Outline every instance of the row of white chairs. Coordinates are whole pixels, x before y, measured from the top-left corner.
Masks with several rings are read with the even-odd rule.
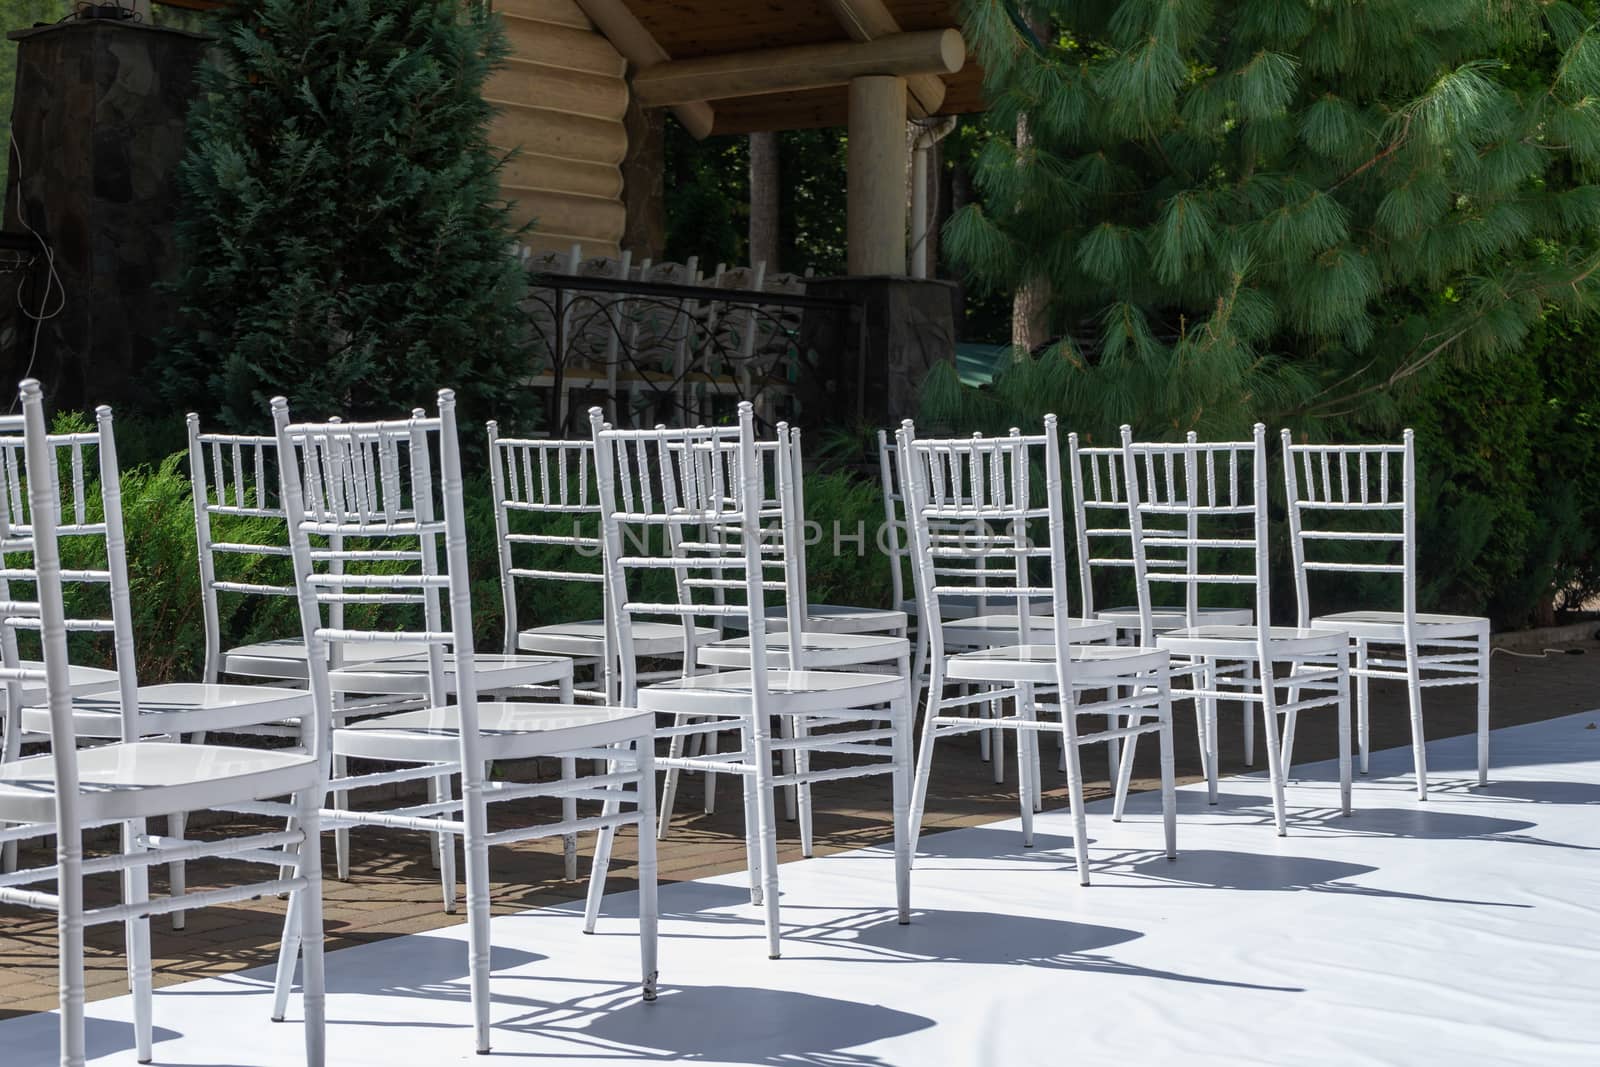
[[[1082,476],[1083,452],[1068,438],[1078,567],[1087,577],[1090,501],[1125,510],[1139,602],[1133,644],[1112,644],[1129,619],[1070,614],[1066,492],[1054,419],[1038,435],[919,441],[909,422],[884,449],[886,491],[918,596],[887,611],[807,603],[800,431],[787,427],[758,442],[748,404],[733,427],[615,432],[595,408],[587,443],[489,438],[506,627],[503,653],[474,651],[460,456],[452,396],[442,391],[438,416],[369,423],[294,424],[277,400],[271,438],[203,434],[191,417],[191,458],[208,636],[205,681],[175,692],[137,685],[110,411],[91,435],[47,435],[37,385],[24,382],[22,424],[0,430],[8,553],[33,552],[34,569],[12,572],[38,589],[38,611],[16,601],[5,623],[6,753],[0,781],[0,840],[56,835],[57,864],[0,876],[0,902],[52,908],[62,917],[63,1062],[82,1062],[82,923],[125,921],[139,1058],[151,1051],[148,917],[260,895],[264,884],[291,895],[272,1014],[283,1018],[297,964],[301,965],[309,1062],[321,1062],[320,865],[306,842],[335,829],[341,876],[348,866],[347,829],[365,824],[414,831],[434,840],[448,907],[455,906],[455,838],[465,845],[471,987],[477,1050],[489,1050],[488,846],[560,836],[574,878],[577,834],[599,832],[584,923],[594,929],[616,829],[637,825],[643,995],[655,995],[654,837],[656,765],[666,768],[664,817],[682,772],[741,780],[752,903],[763,906],[769,955],[781,952],[775,798],[784,795],[811,851],[810,787],[833,779],[890,776],[898,918],[909,922],[909,875],[936,739],[957,732],[1016,733],[1024,833],[1042,799],[1037,734],[1057,732],[1068,775],[1081,880],[1089,879],[1079,747],[1122,744],[1114,818],[1120,818],[1138,737],[1159,735],[1166,852],[1175,857],[1171,707],[1175,696],[1195,701],[1214,795],[1216,703],[1248,697],[1265,707],[1278,830],[1285,828],[1282,788],[1297,712],[1336,705],[1348,738],[1347,655],[1354,644],[1359,671],[1395,673],[1393,660],[1362,660],[1364,644],[1386,644],[1388,632],[1265,627],[1201,619],[1197,590],[1219,584],[1251,586],[1257,618],[1267,620],[1265,434],[1233,444],[1124,445],[1101,453],[1118,489]],[[1404,516],[1404,564],[1381,564],[1409,585],[1406,637],[1416,630],[1410,436],[1402,446],[1296,453],[1312,500],[1339,514],[1394,511]],[[46,646],[42,664],[21,660],[15,634],[63,599],[63,582],[107,586],[109,611],[74,624],[115,638],[114,692]],[[223,650],[220,594],[295,597],[302,635]],[[601,584],[604,618],[520,627],[516,585],[528,582]],[[274,868],[275,882],[186,892],[183,863],[220,854]],[[216,841],[187,840],[178,813],[208,808],[283,821],[285,829]],[[45,566],[48,536],[103,539],[106,568],[76,573]],[[1475,675],[1463,674],[1464,642],[1406,668],[1480,685],[1480,725],[1486,729],[1487,623]],[[488,804],[533,799],[560,801],[560,815],[490,832]],[[559,760],[559,779],[525,783],[493,781],[488,764],[535,757]],[[289,558],[293,586],[226,576],[225,559]],[[124,872],[121,907],[84,911],[81,878],[102,871]],[[80,831],[102,823],[122,826],[119,855],[83,862]],[[1180,626],[1159,626],[1150,587],[1175,581],[1186,593]],[[354,807],[351,791],[409,782],[426,785],[427,802],[408,797]],[[207,734],[288,734],[288,749],[219,747]],[[87,451],[97,451],[105,520],[91,523],[85,503]],[[172,894],[151,901],[144,871],[169,863]],[[925,668],[928,706],[915,766],[911,738]],[[911,668],[906,606],[918,612],[919,668]],[[80,766],[91,766],[95,803],[60,802],[81,795]],[[20,757],[25,736],[48,738],[51,755]],[[1250,565],[1224,572],[1213,557],[1243,553]],[[1323,540],[1394,542],[1359,529]],[[1248,538],[1208,529],[1212,521],[1249,526]],[[255,676],[274,685],[224,686],[222,676]],[[1349,750],[1342,744],[1343,805],[1349,811]],[[1322,535],[1297,517],[1296,537],[1310,544]],[[1389,457],[1402,457],[1401,485],[1390,487]],[[146,820],[168,814],[168,834],[150,834]],[[573,516],[572,530],[550,532],[549,516]],[[385,768],[351,776],[350,759]],[[56,895],[25,888],[55,879]]]
[[[1406,684],[1418,798],[1428,795],[1422,693],[1438,686],[1474,686],[1477,699],[1478,780],[1487,782],[1489,711],[1489,619],[1420,612],[1417,593],[1415,441],[1410,430],[1394,445],[1297,444],[1282,433],[1282,466],[1296,597],[1295,625],[1255,627],[1256,620],[1270,620],[1268,457],[1263,426],[1247,442],[1201,443],[1191,432],[1183,443],[1139,443],[1125,426],[1120,447],[1083,447],[1075,434],[1067,434],[1064,497],[1070,499],[1080,612],[1068,621],[1074,644],[1113,640],[1169,647],[1181,656],[1177,676],[1198,679],[1201,755],[1214,800],[1217,770],[1216,701],[1255,691],[1259,699],[1243,701],[1245,760],[1254,763],[1255,707],[1275,698],[1251,680],[1273,662],[1292,671],[1291,690],[1311,688],[1310,666],[1329,656],[1352,655],[1360,768],[1368,767],[1370,680],[1389,678]],[[879,436],[896,601],[921,609],[916,673],[926,675],[931,634],[965,651],[996,632],[1011,645],[1050,640],[1050,596],[1036,596],[1024,635],[1018,638],[1018,600],[1002,587],[1021,583],[1004,550],[1006,525],[993,519],[983,549],[952,565],[913,549],[897,444]],[[1390,591],[1384,602],[1356,610],[1317,612],[1312,601],[1318,574],[1331,573]],[[1106,569],[1132,573],[1137,603],[1127,606],[1097,607],[1095,576]],[[962,566],[973,567],[972,588],[930,596],[927,592]],[[1291,692],[1289,705],[1269,704],[1285,717],[1282,754],[1291,752],[1299,697]],[[967,517],[941,523],[975,545]],[[1118,808],[1130,765],[1118,759],[1112,737],[1112,763],[1121,767]],[[917,597],[906,598],[905,569],[915,569]],[[909,564],[914,558],[933,569],[926,577]],[[1035,453],[1027,462],[1042,473],[1044,459]],[[915,441],[915,428],[908,422],[900,432]],[[940,520],[928,521],[936,540]]]

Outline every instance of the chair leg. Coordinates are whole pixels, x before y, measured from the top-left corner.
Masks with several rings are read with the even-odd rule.
[[[678,767],[671,767],[666,771],[657,830],[658,839],[664,839],[667,835],[675,805],[677,791],[681,772]],[[675,734],[671,739],[669,745],[669,757],[673,759],[682,759],[687,735]],[[680,727],[687,725],[690,717],[681,712],[674,716],[674,727]]]
[[[756,820],[760,854],[762,903],[765,909],[765,923],[769,958],[776,959],[781,956],[781,925],[776,840],[776,796],[772,782],[773,772],[772,752],[770,742],[770,719],[763,715],[747,715],[752,724],[750,728],[756,772],[750,777],[755,792]]]
[[[133,1004],[136,1056],[140,1064],[150,1063],[153,1058],[153,984],[151,960],[150,920],[148,916],[138,916],[125,921],[126,950]],[[130,904],[142,904],[149,900],[148,868],[142,865],[128,868],[124,873],[124,900]],[[129,854],[146,851],[137,841],[146,829],[144,821],[122,823],[122,845],[124,853]]]
[[[186,864],[180,860],[168,864],[168,874],[170,893],[174,896],[182,896],[186,891]],[[168,836],[176,843],[181,843],[184,839],[186,831],[187,812],[174,812],[167,815],[168,827]],[[184,930],[186,924],[185,913],[181,910],[170,912],[171,928],[176,931]]]
[[[935,720],[940,710],[939,688],[930,680],[925,704],[921,738],[917,754],[911,801],[908,816],[908,833],[913,863],[924,815],[932,762],[937,735]],[[914,716],[908,710],[908,735],[914,724]]]
[[[798,817],[798,786],[791,785],[783,787],[784,821],[795,821]],[[797,769],[797,757],[794,748],[784,748],[781,753],[780,762],[784,776],[793,776]],[[780,736],[786,740],[794,739],[796,730],[795,717],[788,715],[778,716]]]
[[[69,832],[57,837],[58,888],[58,962],[60,1001],[59,1043],[62,1067],[82,1067],[86,1057],[85,1016],[83,861],[81,834],[76,827],[69,827]]]
[[[1271,663],[1260,664],[1259,691],[1262,702],[1262,717],[1265,730],[1270,784],[1273,798],[1274,821],[1278,836],[1286,836],[1286,805],[1282,754],[1279,741],[1279,727],[1273,689],[1275,682]]]
[[[1346,816],[1352,815],[1352,784],[1350,743],[1351,739],[1351,719],[1349,675],[1349,653],[1347,648],[1339,653],[1339,674],[1338,679],[1339,693],[1338,710],[1339,768],[1342,812]]]
[[[1202,741],[1206,754],[1205,761],[1207,780],[1208,804],[1215,805],[1219,801],[1219,757],[1218,716],[1219,702],[1216,696],[1207,696],[1201,701],[1204,713],[1204,723]],[[1205,689],[1214,693],[1218,687],[1219,664],[1214,661],[1206,661],[1203,676]]]
[[[300,850],[299,872],[306,880],[307,886],[294,895],[301,898],[299,912],[300,954],[302,958],[302,997],[307,1067],[322,1067],[325,1059],[325,993],[323,947],[324,930],[323,921],[320,814],[320,797],[309,790],[300,800],[299,824],[304,828],[305,838]]]
[[[1176,835],[1175,752],[1171,698],[1170,672],[1163,670],[1158,677],[1158,715],[1161,725],[1159,733],[1159,754],[1164,836],[1167,856],[1170,861],[1177,858]],[[1133,761],[1128,757],[1125,762],[1130,769]],[[1132,747],[1130,738],[1129,755]]]
[[[348,828],[341,826],[334,831],[336,867],[336,875],[339,881],[346,882],[350,877],[350,832]],[[336,781],[348,777],[348,764],[347,757],[336,753],[332,758],[333,775]],[[345,790],[335,790],[332,794],[333,807],[338,810],[349,810],[349,792]],[[435,850],[432,863],[437,866],[439,854]]]
[[[996,784],[1003,784],[1005,772],[1005,730],[996,727],[986,731],[990,736],[990,751],[993,780]],[[991,700],[982,705],[986,710],[986,717],[993,721],[1001,717],[1003,711],[999,700]]]
[[[1408,696],[1417,797],[1419,802],[1427,800],[1427,785],[1426,746],[1421,702],[1422,692],[1420,676],[1419,651],[1415,644],[1408,643],[1405,650]]]
[[[587,934],[593,933],[597,923],[615,838],[615,827],[607,826],[599,831],[587,889],[583,931]],[[655,841],[651,831],[654,820],[654,811],[646,812],[646,806],[653,808],[654,786],[652,773],[648,781],[642,774],[639,779],[640,799],[636,800],[639,806],[639,829],[641,866],[645,849],[645,840],[650,839],[649,852],[654,857]],[[617,784],[607,787],[608,798],[602,803],[602,815],[610,816],[620,810],[623,786]],[[607,761],[606,773],[615,773],[615,761]],[[642,797],[649,793],[649,804]],[[617,799],[611,799],[610,794],[615,794]]]
[[[892,745],[894,768],[892,774],[892,792],[897,911],[899,924],[908,924],[910,920],[910,872],[914,847],[910,819],[910,804],[912,765],[911,733],[914,725],[914,695],[917,689],[916,681],[908,679],[906,698],[890,707],[894,735]]]
[[[576,881],[578,877],[577,834],[563,835],[562,843],[563,847],[564,874],[566,881]],[[561,760],[561,775],[563,782],[570,783],[577,778],[576,758],[564,756]],[[562,798],[562,819],[566,822],[574,821],[577,817],[577,801],[575,796],[567,795]]]
[[[718,776],[715,772],[708,771],[703,775],[704,781],[704,790],[703,813],[707,815],[714,814],[717,782]],[[718,756],[719,740],[719,735],[716,730],[706,732],[703,741],[704,752],[709,759]]]
[[[277,1023],[285,1022],[288,1000],[291,992],[302,939],[300,913],[305,904],[301,891],[290,894],[286,909],[284,927],[276,967],[274,983],[274,1003],[270,1020]]]
[[[5,710],[3,733],[0,737],[0,763],[9,763],[19,758],[21,747],[21,737],[20,710],[8,706]],[[19,841],[7,841],[0,848],[0,873],[12,873],[17,869]],[[0,823],[0,829],[9,824]]]
[[[1477,636],[1477,658],[1478,662],[1477,691],[1477,758],[1479,787],[1488,785],[1490,709],[1490,679],[1491,651],[1488,625],[1483,625]]]
[[[1090,884],[1087,842],[1087,824],[1083,795],[1079,747],[1070,735],[1071,725],[1067,717],[1075,713],[1072,704],[1071,694],[1062,694],[1063,733],[1068,744],[1068,789],[1074,824],[1074,844],[1080,884],[1086,886]]]
[[[803,779],[792,789],[797,801],[802,858],[811,858],[813,854],[813,803],[811,786],[803,778],[810,771],[810,753],[803,749],[796,749],[794,753],[794,764],[796,771]],[[803,716],[784,717],[793,719],[791,734],[795,739],[804,742],[809,736],[809,725]]]
[[[1302,688],[1293,681],[1299,671],[1300,663],[1291,663],[1290,683],[1288,690],[1288,697],[1291,708],[1284,715],[1284,728],[1282,738],[1282,754],[1281,765],[1286,776],[1293,767],[1293,749],[1298,713],[1292,706],[1300,701]]]
[[[470,999],[473,1007],[475,1045],[480,1054],[489,1053],[491,1046],[490,1013],[491,936],[490,927],[490,892],[487,835],[487,813],[481,778],[481,768],[463,767],[463,811],[468,921]]]
[[[1356,684],[1357,741],[1359,749],[1360,771],[1365,776],[1369,771],[1370,740],[1369,725],[1369,679],[1366,674],[1368,658],[1368,649],[1366,641],[1358,639],[1355,644]]]
[[[748,770],[741,777],[743,799],[746,852],[751,902],[752,906],[761,906],[763,902],[763,881],[762,876],[763,858],[757,798],[759,767],[748,725],[741,725],[741,754]]]
[[[638,806],[638,853],[637,866],[639,905],[639,930],[642,980],[642,999],[649,1003],[657,998],[658,954],[658,866],[655,840],[651,832],[655,819],[654,807],[655,787],[653,764],[653,741],[647,737],[636,743],[634,751],[637,764],[638,780],[635,799]]]
[[[1247,766],[1256,766],[1255,747],[1255,704],[1251,701],[1245,699],[1242,703],[1243,715],[1243,738],[1244,760]],[[1255,665],[1249,663],[1246,667],[1246,691],[1253,689]]]
[[[446,914],[455,914],[457,906],[457,888],[456,853],[454,835],[442,832],[435,835],[434,848],[438,861],[442,900]],[[449,775],[430,778],[431,800],[436,803],[443,803],[454,799],[453,787]]]
[[[1016,739],[1019,803],[1024,848],[1031,848],[1034,843],[1034,808],[1033,797],[1034,787],[1027,735],[1031,732],[1019,726]],[[1025,722],[1033,721],[1035,713],[1032,686],[1021,682],[1016,700],[1018,718]]]

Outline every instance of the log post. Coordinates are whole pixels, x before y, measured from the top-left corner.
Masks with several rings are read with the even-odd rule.
[[[906,196],[907,147],[906,132],[907,96],[905,79],[897,76],[866,76],[853,79],[849,86],[847,162],[847,192],[848,272],[852,275],[903,275],[906,270]]]

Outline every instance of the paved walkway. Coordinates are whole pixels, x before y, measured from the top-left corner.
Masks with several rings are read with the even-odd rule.
[[[458,924],[462,917],[442,912],[438,882],[419,837],[362,830],[356,834],[352,878],[348,883],[327,882],[328,948],[339,949]],[[274,959],[282,920],[282,902],[268,901],[195,912],[182,933],[169,931],[165,920],[154,920],[157,984],[164,985],[256,967]],[[1494,657],[1493,721],[1496,727],[1551,718],[1600,706],[1600,646],[1590,641],[1587,654],[1535,660]],[[698,812],[699,782],[687,780],[673,830],[660,851],[663,881],[692,881],[743,870],[744,856],[737,784],[724,776],[715,815]],[[1006,783],[993,784],[990,767],[978,761],[974,739],[941,742],[928,811],[927,830],[977,826],[1016,816],[1015,765],[1006,766]],[[55,925],[51,916],[9,909],[0,913],[0,1018],[54,1008],[56,996]],[[495,851],[491,858],[496,912],[505,915],[581,897],[584,884],[564,882],[556,843],[538,842]],[[887,840],[887,779],[868,779],[817,788],[817,853],[827,855]],[[120,927],[97,927],[90,932],[89,993],[91,1001],[126,993]],[[1430,690],[1427,721],[1435,739],[1472,731],[1475,713],[1469,689]],[[1373,749],[1406,745],[1409,737],[1402,693],[1395,687],[1375,686]],[[1302,720],[1296,740],[1297,763],[1326,758],[1334,752],[1331,716]],[[1239,717],[1224,711],[1221,740],[1223,773],[1243,770]],[[1192,716],[1179,715],[1179,780],[1194,781],[1198,772]],[[624,837],[612,868],[613,890],[631,888],[632,841]],[[1046,760],[1047,811],[1065,808],[1065,778]],[[228,882],[224,864],[191,867],[192,888]],[[1090,754],[1085,765],[1091,797],[1105,795],[1105,762]],[[1153,785],[1155,745],[1145,745],[1136,768],[1137,784]],[[799,859],[793,823],[785,825],[780,846],[783,861]],[[115,882],[101,879],[99,893],[115,894]],[[158,870],[154,889],[165,890]],[[325,858],[331,870],[331,840]],[[24,860],[43,860],[38,851]]]

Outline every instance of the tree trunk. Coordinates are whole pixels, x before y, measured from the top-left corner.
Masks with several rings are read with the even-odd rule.
[[[1048,318],[1049,290],[1047,278],[1039,277],[1027,281],[1014,293],[1013,306],[1012,343],[1019,351],[1016,355],[1020,356],[1022,351],[1031,353],[1048,339]],[[1016,143],[1020,157],[1033,142],[1026,113],[1018,115],[1016,130]],[[1042,40],[1048,40],[1048,28],[1046,23],[1035,14],[1027,14],[1027,22],[1035,36]]]
[[[768,277],[779,271],[779,191],[780,175],[778,135],[774,132],[757,132],[749,134],[749,260],[751,267],[764,262]]]

